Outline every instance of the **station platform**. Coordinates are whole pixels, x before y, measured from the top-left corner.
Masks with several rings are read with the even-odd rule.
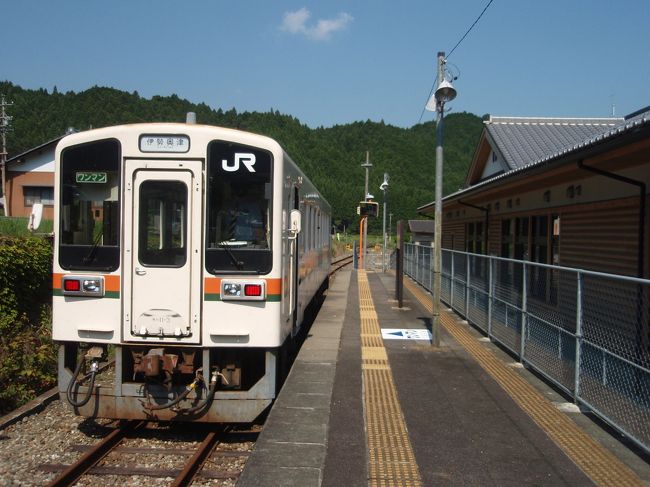
[[[519,364],[448,309],[441,308],[441,347],[433,347],[427,338],[431,313],[431,296],[405,278],[404,306],[399,309],[394,298],[395,277],[392,273],[340,270],[280,393],[237,485],[252,486],[443,486],[590,486],[595,485],[650,486],[650,465],[643,457]]]

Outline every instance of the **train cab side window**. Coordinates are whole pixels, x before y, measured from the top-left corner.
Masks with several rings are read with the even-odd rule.
[[[271,269],[271,245],[272,157],[269,152],[255,148],[222,141],[212,141],[208,149],[207,223],[206,236],[206,268],[212,273],[240,271],[258,273],[268,273]]]
[[[120,257],[120,157],[121,148],[118,140],[108,139],[70,147],[64,150],[60,159],[59,232],[59,265],[65,269],[80,269],[114,271],[119,267]]]

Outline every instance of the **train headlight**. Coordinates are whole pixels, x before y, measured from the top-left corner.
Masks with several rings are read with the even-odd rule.
[[[242,296],[242,285],[238,283],[232,283],[228,282],[223,284],[222,291],[223,289],[222,295],[222,299],[231,298],[236,298]]]
[[[221,299],[224,301],[234,300],[247,301],[262,301],[266,300],[266,282],[263,280],[258,279],[254,280],[221,280]]]
[[[101,281],[98,279],[86,279],[84,280],[83,281],[83,288],[84,292],[95,293],[97,293],[101,288]]]

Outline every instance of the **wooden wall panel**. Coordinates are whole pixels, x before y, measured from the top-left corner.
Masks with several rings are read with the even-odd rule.
[[[637,276],[639,199],[628,199],[625,204],[609,205],[590,205],[590,208],[580,208],[565,209],[561,214],[560,251],[560,265],[600,271],[601,272]]]
[[[488,255],[500,256],[501,223],[501,218],[490,217],[489,223],[488,236],[489,241],[488,244],[489,247],[488,251]]]
[[[443,218],[442,244],[442,248],[463,251],[465,250],[465,223],[460,221],[456,222],[445,223]]]

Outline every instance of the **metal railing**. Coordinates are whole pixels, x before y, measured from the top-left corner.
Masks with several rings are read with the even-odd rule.
[[[575,402],[588,408],[613,427],[626,435],[646,452],[650,453],[650,280],[461,252],[442,249],[441,299],[460,315],[517,356],[522,363],[538,372],[574,398]],[[431,247],[405,244],[404,272],[427,290],[432,291],[433,253]]]

